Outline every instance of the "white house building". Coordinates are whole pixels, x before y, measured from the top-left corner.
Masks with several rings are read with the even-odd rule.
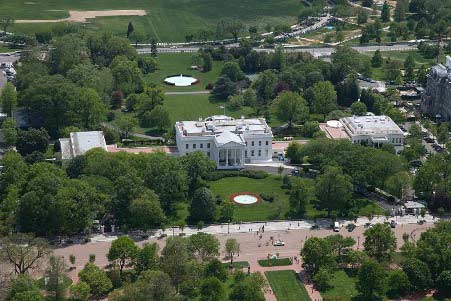
[[[107,147],[105,139],[102,131],[89,131],[85,132],[70,132],[70,138],[63,138],[59,139],[60,144],[61,148],[61,158],[64,162],[64,160],[70,160],[80,155],[84,154],[91,149],[96,148],[100,148],[106,151]]]
[[[263,118],[247,119],[243,118],[237,119],[222,115],[218,115],[209,117],[203,120],[195,121],[184,121],[176,122],[175,127],[176,139],[179,155],[181,156],[194,151],[202,151],[210,158],[216,162],[218,169],[239,169],[243,168],[245,163],[254,163],[272,160],[272,139],[273,137],[271,129]]]
[[[339,120],[348,136],[349,136],[352,142],[372,146],[379,147],[385,144],[389,143],[394,145],[397,151],[402,150],[404,141],[404,133],[390,117],[382,115],[383,116],[355,116],[343,118]]]

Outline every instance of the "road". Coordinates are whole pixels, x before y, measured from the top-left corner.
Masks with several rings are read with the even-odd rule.
[[[362,53],[367,52],[373,52],[377,50],[384,51],[398,51],[417,50],[417,44],[406,44],[402,44],[388,45],[378,45],[358,46],[354,46],[350,47]],[[333,47],[317,47],[313,48],[289,47],[285,47],[285,51],[290,52],[308,52],[315,56],[330,56],[334,52],[335,48]],[[158,48],[158,53],[193,53],[197,51],[203,47],[197,46],[193,47],[188,47],[168,48],[166,47]],[[147,54],[151,53],[151,48],[141,48],[137,50],[138,54]],[[258,52],[273,52],[276,50],[273,48],[253,48]]]

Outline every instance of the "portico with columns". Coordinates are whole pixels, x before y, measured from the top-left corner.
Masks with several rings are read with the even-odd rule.
[[[245,157],[244,156],[245,144],[239,144],[231,142],[217,148],[218,154],[216,161],[218,169],[236,169],[243,168],[244,166]]]

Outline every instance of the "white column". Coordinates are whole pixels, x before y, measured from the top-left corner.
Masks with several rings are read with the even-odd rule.
[[[226,149],[226,162],[225,166],[228,166],[228,151],[230,150]]]

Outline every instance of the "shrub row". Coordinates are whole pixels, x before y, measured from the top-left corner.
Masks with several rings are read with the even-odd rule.
[[[267,172],[262,171],[244,170],[242,171],[218,171],[212,172],[208,174],[205,176],[205,180],[212,181],[220,180],[220,179],[228,177],[245,177],[255,179],[262,179],[268,176]]]

